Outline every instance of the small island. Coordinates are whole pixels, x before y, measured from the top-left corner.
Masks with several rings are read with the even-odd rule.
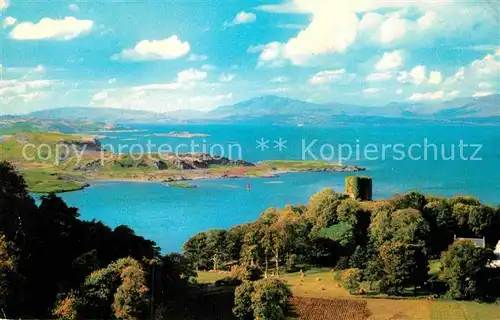
[[[195,185],[185,182],[175,182],[171,183],[166,184],[170,187],[181,188],[185,188],[190,189],[199,188],[197,187],[199,186]]]
[[[67,135],[55,133],[19,133],[7,137],[0,145],[0,161],[8,161],[16,165],[24,175],[30,191],[38,193],[63,192],[78,190],[89,186],[89,181],[100,180],[158,182],[166,182],[170,187],[189,188],[193,186],[185,182],[203,179],[223,179],[255,177],[260,178],[271,178],[291,172],[358,172],[366,169],[353,165],[343,165],[333,162],[286,160],[271,160],[254,163],[243,160],[232,160],[227,158],[201,153],[172,154],[166,153],[153,153],[140,156],[135,154],[116,154],[101,149],[100,141],[87,135]],[[58,149],[63,153],[55,154],[48,154],[40,158],[35,148],[26,148],[28,159],[22,156],[25,144],[39,145],[44,144],[50,146],[52,151]]]

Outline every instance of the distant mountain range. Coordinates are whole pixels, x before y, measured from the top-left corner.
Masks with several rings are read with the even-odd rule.
[[[8,135],[23,132],[27,133],[30,132],[50,132],[73,133],[109,131],[127,129],[127,127],[120,125],[108,124],[101,122],[85,121],[70,119],[42,118],[27,116],[0,116],[0,135]]]
[[[115,123],[154,123],[158,122],[173,123],[235,123],[239,122],[280,123],[287,123],[296,124],[300,123],[319,124],[354,121],[359,122],[368,122],[389,121],[400,122],[406,120],[440,121],[481,122],[500,123],[500,95],[493,95],[475,98],[464,98],[440,102],[428,103],[392,103],[382,106],[373,106],[369,107],[331,102],[332,103],[320,104],[276,96],[270,95],[253,98],[233,105],[223,106],[208,112],[192,111],[177,111],[169,113],[159,113],[129,109],[85,107],[68,107],[44,110],[30,113],[29,117],[56,119],[71,119],[76,120]]]

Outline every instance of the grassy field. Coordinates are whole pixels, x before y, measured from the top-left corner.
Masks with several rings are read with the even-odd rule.
[[[350,295],[340,282],[336,281],[331,270],[325,269],[318,269],[305,272],[304,278],[298,273],[282,274],[282,278],[289,284],[294,297],[303,297],[304,301],[299,301],[299,308],[309,310],[306,312],[315,313],[309,317],[301,316],[300,319],[328,319],[326,307],[317,307],[322,305],[326,306],[322,300],[313,301],[306,299],[322,299],[333,300],[332,305],[345,306],[347,300],[365,301],[368,312],[364,319],[369,320],[500,320],[500,306],[492,304],[483,304],[475,302],[439,300],[430,301],[424,298],[418,299],[391,299],[383,296],[370,298],[360,295]],[[230,272],[198,272],[198,283],[210,283],[228,276]],[[358,313],[353,312],[351,317],[335,318],[330,319],[358,320]],[[346,314],[344,310],[339,307],[339,313]]]
[[[83,189],[86,185],[85,183],[77,181],[64,179],[64,175],[62,174],[46,168],[27,168],[21,170],[21,172],[25,178],[28,188],[32,192],[38,193],[61,192],[65,192],[79,190]]]

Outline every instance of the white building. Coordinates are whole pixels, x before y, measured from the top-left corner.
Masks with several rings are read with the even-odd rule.
[[[500,268],[500,241],[499,241],[496,246],[495,251],[494,249],[494,253],[496,256],[496,260],[492,261],[493,262],[489,265],[492,267]]]

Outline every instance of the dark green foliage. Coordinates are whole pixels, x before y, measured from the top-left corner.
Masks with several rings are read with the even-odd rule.
[[[361,210],[360,205],[358,201],[353,199],[346,199],[341,202],[337,208],[337,213],[339,221],[350,224],[352,226],[356,226],[358,223],[359,215],[361,214]]]
[[[147,296],[148,291],[145,280],[145,274],[139,262],[131,258],[122,258],[103,269],[98,270],[90,274],[77,292],[73,292],[60,301],[54,312],[55,316],[70,318],[70,315],[75,315],[79,318],[87,319],[92,318],[109,318],[113,315],[118,318],[129,319],[139,319],[145,315],[148,301]]]
[[[316,232],[324,228],[332,225],[338,223],[337,208],[341,201],[347,197],[341,194],[336,193],[330,188],[326,188],[315,194],[310,198],[305,214],[306,218],[313,226],[313,231]]]
[[[401,242],[385,243],[380,249],[381,268],[383,273],[380,286],[381,291],[393,295],[400,295],[406,287],[413,286],[415,289],[419,286],[423,286],[428,277],[428,260],[423,247],[415,245],[407,244]]]
[[[427,203],[427,201],[425,197],[422,193],[416,191],[412,191],[403,195],[399,195],[395,197],[395,204],[397,209],[403,209],[412,208],[417,210],[422,211],[424,207]]]
[[[354,237],[354,232],[353,228],[350,224],[343,222],[338,223],[327,228],[322,229],[317,235],[319,237],[329,239],[336,242],[341,246],[347,246],[353,243]]]
[[[9,244],[9,256],[15,256],[15,269],[9,269],[8,276],[1,276],[6,282],[5,286],[7,294],[3,296],[4,305],[0,307],[7,318],[49,318],[58,296],[66,296],[61,302],[61,312],[65,310],[70,314],[77,301],[77,291],[84,282],[88,275],[97,270],[105,267],[112,262],[124,257],[130,257],[137,260],[159,257],[159,249],[153,242],[136,235],[130,228],[123,226],[111,229],[100,222],[79,220],[78,210],[69,206],[60,198],[52,194],[41,197],[39,207],[26,190],[26,185],[23,179],[10,164],[3,162],[0,165],[0,234],[6,236],[1,239]],[[135,288],[135,284],[131,284],[124,292],[131,292],[129,288]],[[108,301],[108,310],[113,301]],[[109,318],[109,313],[103,318]]]
[[[237,319],[253,319],[253,315],[252,296],[254,289],[253,283],[249,281],[245,281],[235,289],[235,294],[233,312]]]
[[[368,201],[372,200],[372,179],[368,177],[362,176],[346,176],[345,181],[346,194],[347,194],[354,199],[364,201]]]
[[[443,270],[442,277],[444,281],[448,284],[448,295],[455,299],[470,299],[483,298],[487,284],[487,265],[494,257],[492,252],[489,248],[476,247],[472,241],[464,240],[458,240],[446,251],[442,253],[441,261]]]
[[[349,263],[351,267],[361,269],[365,269],[368,263],[370,257],[369,256],[366,247],[365,247],[358,245],[351,256],[350,259]]]
[[[254,282],[244,281],[241,285],[236,288],[233,312],[238,319],[250,319],[281,320],[285,319],[290,307],[289,300],[292,296],[289,288],[284,282],[276,278],[270,278],[261,280]]]
[[[430,202],[423,208],[423,216],[429,224],[430,231],[429,232],[428,244],[427,246],[432,254],[438,253],[446,249],[454,240],[454,232],[456,229],[452,215],[452,207],[444,200],[440,200],[436,201]]]
[[[290,290],[284,281],[275,278],[267,279],[260,280],[254,283],[254,291],[251,297],[254,319],[277,320],[284,320],[290,308],[289,300],[292,295]]]

